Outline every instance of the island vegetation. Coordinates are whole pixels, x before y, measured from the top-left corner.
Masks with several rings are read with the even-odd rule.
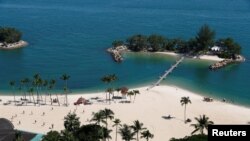
[[[27,45],[27,42],[25,42],[21,40],[22,36],[22,32],[15,28],[9,27],[0,27],[0,49],[11,49],[23,47]]]
[[[44,137],[43,135],[42,141],[97,141],[108,141],[112,139],[111,134],[112,130],[108,128],[108,125],[109,121],[113,122],[112,126],[116,128],[115,132],[116,138],[115,136],[115,141],[117,141],[117,135],[120,134],[121,138],[126,141],[130,141],[135,140],[139,141],[140,138],[144,139],[148,141],[154,137],[154,136],[148,129],[144,127],[144,124],[137,120],[134,121],[132,125],[122,124],[124,125],[122,125],[120,120],[116,118],[114,120],[114,113],[112,110],[108,109],[104,109],[99,111],[95,113],[93,113],[93,116],[89,124],[81,125],[80,121],[79,120],[80,118],[74,113],[70,113],[66,116],[64,118],[64,125],[65,129],[60,132],[51,130],[53,131],[48,132]]]
[[[216,52],[213,53],[220,56],[220,57],[227,58],[234,58],[236,55],[241,53],[241,49],[240,45],[231,38],[230,37],[226,38],[223,38],[215,40],[215,31],[211,29],[208,25],[203,25],[198,31],[196,36],[186,40],[179,38],[168,38],[162,35],[154,34],[148,36],[140,34],[133,35],[128,38],[125,42],[120,40],[115,40],[112,44],[114,48],[118,47],[122,45],[126,45],[127,46],[129,50],[136,52],[143,51],[153,52],[164,51],[173,51],[177,53],[180,53],[192,55],[200,55],[204,54],[211,53],[211,47],[216,46],[217,46],[221,47],[221,51]]]

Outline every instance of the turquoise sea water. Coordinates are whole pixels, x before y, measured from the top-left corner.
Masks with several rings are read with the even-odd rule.
[[[8,81],[13,80],[19,80],[24,77],[32,75],[38,71],[45,78],[57,78],[63,73],[67,73],[71,75],[69,85],[73,92],[82,91],[100,91],[106,86],[99,80],[104,74],[115,73],[120,77],[117,86],[139,86],[153,83],[177,58],[159,55],[145,54],[126,54],[124,62],[120,64],[114,63],[105,50],[114,39],[124,39],[133,34],[138,33],[146,34],[157,33],[170,37],[180,37],[186,39],[195,35],[199,27],[206,23],[216,30],[218,38],[223,37],[231,36],[243,46],[243,53],[246,58],[250,58],[250,40],[249,36],[250,30],[250,0],[211,0],[207,1],[201,0],[130,0],[123,1],[111,0],[32,0],[0,0],[0,26],[12,26],[16,27],[22,31],[24,35],[23,39],[29,42],[29,46],[25,48],[13,51],[0,51],[0,91],[3,92],[9,91]],[[171,85],[176,85],[192,91],[215,97],[231,99],[240,104],[250,106],[250,61],[248,60],[244,63],[228,67],[215,72],[210,72],[206,67],[214,62],[194,60],[185,60],[183,64],[170,76],[163,83]],[[59,83],[56,87],[61,88],[63,84]]]

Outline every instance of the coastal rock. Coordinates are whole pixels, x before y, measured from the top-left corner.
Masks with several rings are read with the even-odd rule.
[[[214,70],[222,68],[230,64],[244,62],[245,60],[245,58],[243,56],[239,55],[237,55],[235,60],[231,59],[226,59],[219,62],[216,62],[216,63],[209,66],[210,71],[211,70]]]
[[[22,40],[19,41],[14,43],[0,43],[0,49],[7,50],[15,49],[24,47],[28,45],[28,43]]]
[[[112,56],[114,60],[114,61],[118,62],[122,62],[123,60],[122,53],[126,51],[128,51],[128,50],[127,46],[123,45],[121,46],[120,46],[109,48],[107,50]]]

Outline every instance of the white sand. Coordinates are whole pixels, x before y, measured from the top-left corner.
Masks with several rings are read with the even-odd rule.
[[[194,124],[194,118],[202,114],[206,114],[213,121],[217,124],[247,124],[250,120],[250,109],[247,108],[229,104],[216,101],[208,103],[202,101],[203,97],[188,91],[172,86],[159,86],[147,91],[145,87],[139,88],[141,94],[136,97],[135,103],[128,104],[114,103],[110,104],[102,103],[84,106],[85,105],[78,106],[76,112],[83,124],[87,123],[86,121],[91,118],[92,112],[96,112],[101,109],[108,108],[112,109],[115,113],[115,117],[121,119],[122,123],[132,124],[133,121],[139,119],[155,136],[153,141],[166,141],[172,137],[183,137],[190,134],[194,128],[188,124],[184,124],[183,120],[184,116],[184,107],[181,106],[180,101],[181,97],[185,96],[189,96],[192,102],[193,103],[187,106],[187,117],[191,119]],[[105,98],[105,93],[100,93],[98,94],[81,94],[69,96],[70,106],[68,107],[63,107],[53,106],[54,109],[51,112],[51,106],[42,106],[38,107],[32,106],[21,106],[17,107],[12,105],[8,106],[3,106],[2,103],[14,98],[10,96],[0,96],[0,98],[4,101],[0,103],[0,117],[2,117],[10,119],[13,115],[17,114],[17,118],[14,118],[13,122],[16,128],[27,131],[43,133],[50,131],[49,127],[53,123],[56,130],[63,130],[63,118],[70,110],[73,111],[75,107],[73,104],[80,96],[87,98],[98,96]],[[168,120],[162,118],[162,116],[168,116],[169,114],[175,117],[174,119]],[[115,132],[112,133],[113,140],[115,137]],[[38,120],[36,124],[33,124],[34,120]],[[33,111],[33,115],[29,115],[31,111]],[[43,112],[45,112],[45,116],[41,116]],[[19,121],[21,121],[21,125],[17,125]],[[24,109],[25,114],[21,114]],[[45,126],[40,126],[44,123],[45,121]],[[110,126],[109,126],[114,131],[116,130]],[[85,112],[82,114],[83,108]]]
[[[170,52],[164,51],[166,52],[155,52],[155,53],[168,55],[172,56],[176,56],[180,55],[174,52]]]
[[[204,60],[217,61],[221,61],[225,59],[221,58],[217,57],[219,56],[213,55],[201,55],[198,57],[193,57],[193,59],[200,59]],[[157,52],[155,53],[168,55],[173,56],[175,56],[182,55],[174,52]]]
[[[200,58],[199,59],[208,60],[217,61],[221,61],[225,59],[221,58],[217,57],[219,56],[211,55],[202,55],[198,57]]]

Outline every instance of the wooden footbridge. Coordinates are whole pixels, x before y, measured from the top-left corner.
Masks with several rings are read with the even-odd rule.
[[[159,80],[155,83],[149,87],[148,86],[147,90],[151,89],[156,86],[158,86],[161,82],[163,80],[176,68],[177,68],[180,63],[184,60],[184,57],[182,57],[177,61],[175,61],[177,62],[173,65],[167,70],[165,72],[162,76],[160,76]]]

